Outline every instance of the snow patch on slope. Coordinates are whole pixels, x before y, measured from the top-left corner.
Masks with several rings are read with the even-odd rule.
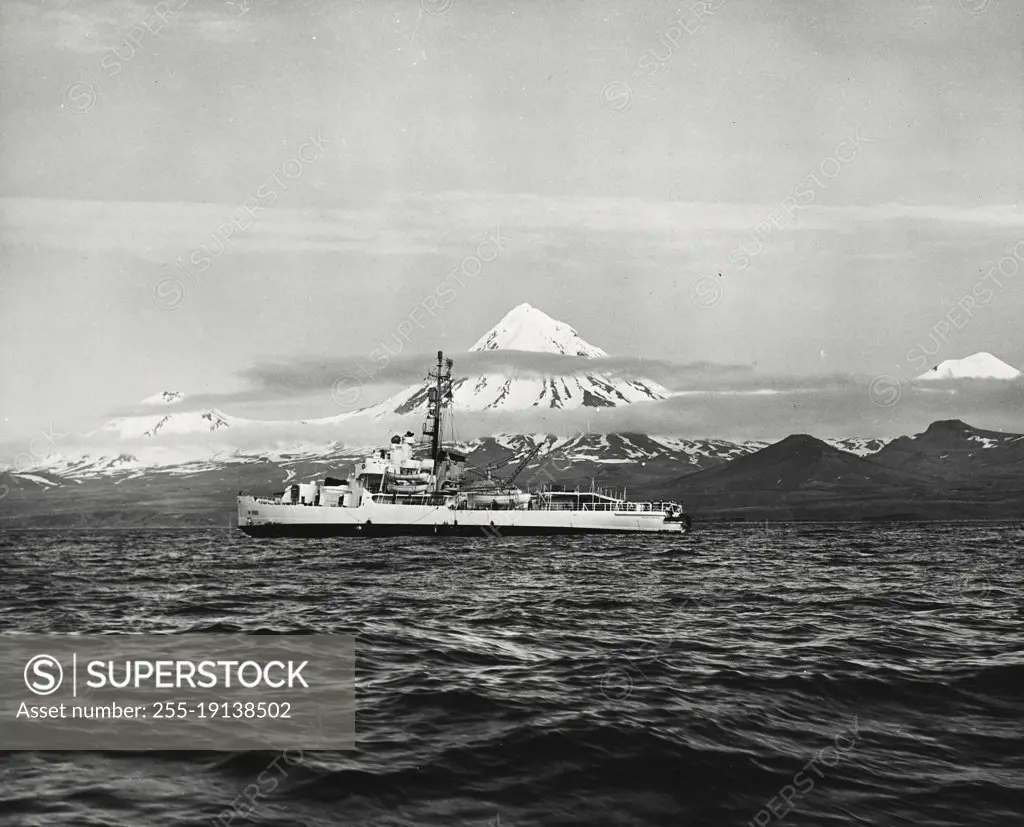
[[[892,439],[873,438],[854,437],[841,439],[835,438],[824,438],[822,441],[840,450],[863,457],[875,454],[889,443]]]

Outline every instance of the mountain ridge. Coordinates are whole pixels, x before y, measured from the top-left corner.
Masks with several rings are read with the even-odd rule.
[[[471,464],[503,478],[540,442],[542,450],[523,470],[517,482],[530,488],[548,484],[584,490],[594,486],[627,489],[632,499],[681,499],[695,519],[788,519],[839,520],[880,519],[1024,519],[1024,435],[980,430],[955,419],[932,423],[924,432],[887,443],[888,457],[858,456],[807,434],[794,434],[771,444],[697,440],[634,433],[498,434],[465,443]],[[272,451],[232,452],[156,468],[142,466],[135,455],[62,465],[59,461],[32,471],[0,471],[0,526],[127,525],[224,524],[224,515],[232,513],[232,494],[240,489],[261,493],[279,492],[284,483],[340,475],[374,447],[333,443]]]

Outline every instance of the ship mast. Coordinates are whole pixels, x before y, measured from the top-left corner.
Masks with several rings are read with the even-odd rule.
[[[437,467],[443,448],[442,443],[443,411],[451,396],[451,373],[453,365],[453,359],[444,359],[443,352],[439,350],[437,354],[437,362],[436,369],[428,374],[428,378],[435,380],[434,386],[428,389],[428,400],[427,421],[424,425],[424,431],[431,437],[431,457]]]

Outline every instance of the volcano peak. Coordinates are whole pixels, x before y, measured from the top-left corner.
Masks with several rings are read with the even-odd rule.
[[[979,352],[963,358],[946,360],[919,376],[917,380],[980,379],[988,379],[1011,380],[1022,376],[1020,371],[988,352]]]
[[[584,364],[570,366],[558,375],[528,370],[510,374],[505,365],[470,376],[459,376],[453,382],[453,406],[462,411],[601,408],[660,400],[669,396],[669,390],[644,377],[628,378],[603,373],[599,364]],[[541,353],[589,359],[608,358],[605,351],[583,340],[573,328],[525,302],[513,308],[471,348],[471,352],[510,351]],[[415,385],[374,407],[374,415],[380,417],[392,413],[403,415],[424,410],[428,405],[429,385]]]
[[[608,357],[607,352],[583,340],[575,329],[527,303],[523,302],[510,310],[498,323],[471,347],[470,351],[513,350],[548,353],[593,358]]]

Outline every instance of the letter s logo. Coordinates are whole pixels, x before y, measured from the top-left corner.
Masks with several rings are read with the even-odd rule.
[[[59,688],[63,680],[63,669],[55,657],[45,654],[41,654],[30,659],[26,665],[24,672],[24,677],[26,685],[34,694],[42,696],[50,695]]]

